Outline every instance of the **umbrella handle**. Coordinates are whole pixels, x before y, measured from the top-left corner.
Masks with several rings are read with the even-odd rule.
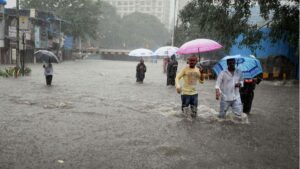
[[[200,52],[198,47],[198,53],[199,63],[200,61]]]

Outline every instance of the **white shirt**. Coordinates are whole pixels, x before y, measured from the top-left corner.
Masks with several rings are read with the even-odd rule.
[[[227,70],[223,70],[219,75],[217,79],[215,88],[220,90],[221,94],[221,99],[225,100],[226,101],[232,101],[237,99],[240,98],[239,88],[234,86],[236,85],[235,84],[239,82],[241,83],[241,88],[243,85],[243,76],[241,71],[237,69],[236,68],[233,75]]]
[[[44,69],[44,74],[45,76],[49,75],[53,75],[53,70],[52,66],[47,65]]]

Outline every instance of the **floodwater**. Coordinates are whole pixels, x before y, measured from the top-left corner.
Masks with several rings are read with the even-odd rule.
[[[162,62],[154,63],[146,62],[147,70],[144,84],[135,84],[135,69],[137,62],[98,60],[81,60],[54,64],[53,86],[46,87],[41,64],[29,65],[32,70],[31,76],[15,78],[0,78],[0,168],[11,169],[43,168],[48,169],[97,169],[101,168],[126,169],[156,168],[163,169],[171,168],[180,169],[186,168],[215,169],[291,169],[298,168],[299,152],[299,87],[278,85],[264,81],[257,87],[251,115],[239,121],[230,116],[227,120],[220,120],[216,117],[218,110],[219,102],[215,100],[214,80],[206,80],[204,85],[199,85],[199,97],[198,118],[191,122],[182,116],[180,109],[180,95],[175,92],[175,87],[166,87],[166,78],[162,71]],[[179,70],[184,64],[180,63]]]

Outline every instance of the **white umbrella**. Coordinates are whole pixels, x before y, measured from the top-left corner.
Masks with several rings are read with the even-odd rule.
[[[169,56],[169,57],[175,54],[175,56],[178,49],[177,47],[171,46],[164,46],[159,48],[154,52],[154,55],[159,56]]]
[[[154,54],[153,53],[151,50],[143,48],[138,48],[140,49],[135,49],[131,51],[130,51],[128,55],[130,56],[139,57],[150,57]]]

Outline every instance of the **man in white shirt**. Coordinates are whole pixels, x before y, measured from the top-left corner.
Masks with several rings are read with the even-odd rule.
[[[232,58],[231,59],[227,59],[227,61],[228,69],[221,71],[217,79],[215,89],[216,87],[216,101],[217,99],[218,101],[221,96],[220,107],[219,118],[225,118],[228,108],[231,107],[233,112],[236,116],[241,116],[242,110],[242,105],[239,90],[240,87],[243,86],[243,78],[241,70],[235,69],[235,60],[236,59]]]

